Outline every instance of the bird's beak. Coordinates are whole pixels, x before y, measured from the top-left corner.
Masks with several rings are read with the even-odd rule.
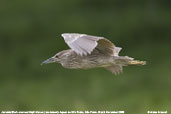
[[[42,62],[41,65],[51,63],[55,62],[55,61],[54,57],[52,57]]]

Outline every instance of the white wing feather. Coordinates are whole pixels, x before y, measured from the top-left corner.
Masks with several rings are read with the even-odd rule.
[[[62,36],[67,44],[68,44],[68,46],[78,54],[81,55],[86,55],[91,53],[97,45],[98,43],[96,42],[100,39],[102,39],[102,37],[91,36],[84,34],[69,33],[65,33],[63,34],[62,35]]]
[[[119,56],[119,52],[120,52],[122,48],[118,47],[115,47],[114,52],[114,56]]]
[[[83,34],[73,33],[63,33],[62,36],[67,44],[68,44],[68,46],[78,54],[82,56],[83,55],[91,54],[92,51],[96,48],[103,53],[109,55],[114,56],[118,56],[119,52],[122,49],[118,47],[115,48],[114,44],[108,40],[102,37],[95,36]]]

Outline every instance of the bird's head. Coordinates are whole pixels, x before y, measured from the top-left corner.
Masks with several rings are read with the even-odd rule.
[[[51,63],[59,63],[60,62],[62,58],[61,59],[60,53],[58,53],[56,54],[50,58],[42,62],[41,65]]]
[[[61,63],[61,62],[66,60],[68,55],[69,55],[70,51],[66,50],[62,51],[56,54],[50,58],[42,62],[41,65],[51,63]]]

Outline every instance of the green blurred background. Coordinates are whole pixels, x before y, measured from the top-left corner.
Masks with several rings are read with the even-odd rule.
[[[148,110],[165,110],[169,111],[171,108],[171,55],[170,51],[171,47],[171,0],[143,0],[135,1],[113,0],[20,0],[16,1],[2,0],[0,2],[0,78],[0,110],[123,110],[128,114],[146,114]],[[83,33],[92,35],[103,36],[111,40],[115,45],[124,48],[119,55],[127,55],[139,60],[146,60],[148,64],[145,66],[136,66],[124,67],[124,72],[118,76],[116,76],[109,72],[103,69],[77,70],[71,70],[62,68],[60,64],[50,64],[40,67],[40,63],[60,51],[68,48],[60,34],[67,32],[72,33]]]

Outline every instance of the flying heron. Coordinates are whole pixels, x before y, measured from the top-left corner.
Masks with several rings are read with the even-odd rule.
[[[102,67],[115,74],[120,74],[118,73],[122,72],[122,68],[123,66],[134,65],[145,65],[146,63],[146,61],[133,60],[135,59],[127,56],[119,56],[119,53],[122,48],[118,47],[115,46],[112,42],[107,39],[103,37],[94,36],[85,34],[71,33],[64,33],[60,36],[62,36],[67,44],[71,49],[66,50],[59,52],[52,57],[42,62],[42,64],[53,63],[60,63],[64,68],[75,69],[87,69],[91,68]]]

